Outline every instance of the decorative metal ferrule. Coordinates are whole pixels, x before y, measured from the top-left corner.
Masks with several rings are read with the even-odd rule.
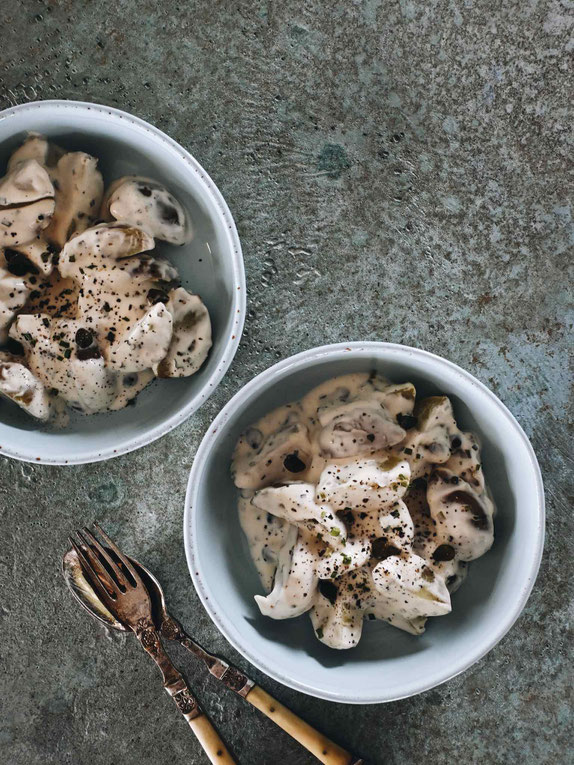
[[[227,687],[239,695],[245,698],[254,686],[254,682],[238,669],[235,667],[227,665],[226,669],[219,678]]]
[[[181,712],[185,715],[188,720],[198,717],[201,713],[197,700],[186,687],[172,696],[172,697]]]

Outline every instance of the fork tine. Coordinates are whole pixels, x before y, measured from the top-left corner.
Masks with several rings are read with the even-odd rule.
[[[129,584],[124,574],[120,569],[104,547],[100,543],[88,528],[84,527],[82,531],[83,536],[88,539],[90,545],[94,547],[101,556],[103,557],[110,567],[118,583],[125,588]]]
[[[135,586],[143,586],[143,581],[140,576],[136,571],[129,560],[103,530],[97,522],[94,522],[94,527],[109,547],[117,556],[121,562],[129,572],[135,582]]]
[[[109,593],[102,583],[98,575],[92,566],[88,558],[82,549],[71,536],[67,538],[81,561],[83,570],[89,584],[96,592],[101,599],[104,605],[113,613],[115,612],[114,606],[114,602]]]
[[[108,586],[114,595],[119,591],[119,586],[112,573],[107,570],[85,536],[83,530],[76,530],[76,534],[83,546],[84,553],[89,559],[92,566],[95,570],[103,584]]]

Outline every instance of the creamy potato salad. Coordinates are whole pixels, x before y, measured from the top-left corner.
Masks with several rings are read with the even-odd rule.
[[[344,649],[358,645],[365,618],[383,620],[414,635],[423,633],[427,617],[447,614],[451,609],[450,595],[462,584],[469,561],[481,556],[492,546],[494,506],[484,481],[477,437],[458,429],[450,400],[444,395],[418,399],[412,383],[392,384],[376,374],[354,374],[332,379],[315,388],[301,400],[272,411],[243,433],[236,446],[232,467],[233,479],[240,490],[239,511],[241,524],[266,594],[254,597],[262,613],[274,619],[287,619],[309,611],[316,637],[331,648]]]
[[[180,246],[191,239],[191,224],[184,208],[166,188],[154,180],[138,176],[122,177],[112,183],[106,194],[97,159],[83,152],[67,152],[38,134],[31,134],[9,159],[6,176],[0,180],[0,397],[10,400],[41,421],[60,419],[66,405],[87,414],[123,408],[155,377],[174,378],[193,375],[204,362],[212,343],[210,317],[201,299],[180,286],[178,270],[154,251],[156,239]]]

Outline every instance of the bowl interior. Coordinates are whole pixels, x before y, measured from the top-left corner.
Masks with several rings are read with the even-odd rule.
[[[242,282],[241,256],[231,232],[235,231],[231,216],[207,175],[182,149],[153,128],[120,112],[100,107],[69,103],[43,103],[13,112],[0,120],[0,172],[4,172],[9,155],[23,140],[27,131],[34,130],[45,134],[68,150],[83,150],[96,156],[106,184],[127,173],[149,176],[162,182],[174,193],[191,215],[195,233],[192,241],[181,248],[158,241],[157,250],[172,261],[181,274],[183,286],[201,295],[210,312],[213,328],[214,344],[207,362],[197,374],[187,379],[155,381],[139,395],[135,405],[116,413],[87,416],[74,415],[69,427],[61,431],[44,429],[15,405],[0,401],[0,444],[4,452],[27,459],[55,462],[80,462],[127,451],[151,440],[181,421],[208,396],[218,380],[213,379],[230,361],[241,333],[242,313],[238,313],[238,289]]]
[[[522,431],[500,402],[478,382],[454,365],[425,353],[388,345],[383,350],[364,349],[332,351],[288,365],[283,363],[239,393],[222,414],[198,454],[188,490],[188,509],[184,531],[190,568],[198,591],[216,624],[248,659],[278,680],[307,693],[334,700],[365,703],[392,700],[428,689],[463,670],[495,644],[517,617],[536,576],[542,531],[539,476],[536,460]],[[453,612],[445,617],[430,619],[425,634],[416,638],[380,622],[366,622],[358,648],[337,652],[316,641],[308,614],[292,620],[274,621],[261,615],[252,597],[262,590],[239,525],[236,507],[237,492],[230,478],[230,460],[236,440],[242,430],[272,408],[298,398],[320,382],[341,374],[374,369],[396,382],[413,381],[419,395],[445,393],[451,397],[459,425],[480,435],[483,446],[484,470],[498,509],[495,524],[495,545],[489,553],[472,564],[466,581],[453,598]]]

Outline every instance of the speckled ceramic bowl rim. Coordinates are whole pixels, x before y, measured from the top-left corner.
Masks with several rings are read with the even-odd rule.
[[[235,316],[234,333],[229,335],[220,364],[205,381],[201,391],[182,409],[142,436],[134,438],[123,447],[116,449],[112,447],[80,458],[63,461],[46,457],[31,458],[11,449],[9,445],[4,444],[0,447],[2,455],[26,462],[61,465],[83,464],[104,461],[134,451],[155,441],[180,425],[204,403],[214,391],[229,367],[236,353],[242,334],[246,310],[246,298],[245,275],[241,244],[232,214],[221,193],[206,171],[192,155],[168,135],[142,119],[115,108],[95,103],[66,100],[48,100],[27,103],[0,111],[0,122],[22,112],[49,109],[60,109],[71,112],[76,110],[96,112],[103,117],[113,121],[121,121],[150,134],[167,146],[199,177],[207,196],[211,197],[221,218],[222,227],[225,231],[232,259],[234,290],[232,311]]]
[[[205,609],[219,630],[242,655],[264,673],[281,683],[300,692],[334,702],[354,704],[373,704],[400,700],[431,689],[461,674],[487,654],[506,634],[517,620],[527,601],[534,585],[540,565],[544,545],[545,503],[542,477],[536,456],[528,438],[518,422],[503,403],[487,387],[458,365],[432,353],[404,345],[381,342],[354,342],[322,346],[307,350],[281,361],[259,374],[248,383],[231,399],[214,420],[199,446],[189,477],[186,495],[183,528],[184,544],[188,566],[194,586]],[[453,670],[447,668],[438,682],[427,683],[423,675],[417,689],[390,697],[386,695],[374,696],[351,695],[342,691],[336,694],[292,680],[287,673],[265,663],[244,642],[238,629],[226,616],[224,612],[216,608],[208,584],[202,576],[197,551],[197,517],[193,510],[208,455],[217,444],[218,434],[229,418],[242,408],[248,399],[263,386],[283,378],[284,373],[345,353],[361,356],[370,356],[383,353],[389,358],[424,357],[440,364],[447,373],[459,376],[466,384],[477,387],[491,399],[499,409],[501,416],[508,420],[525,446],[530,458],[528,469],[532,471],[536,480],[538,513],[536,554],[531,559],[528,574],[498,630],[489,636],[467,659]]]

